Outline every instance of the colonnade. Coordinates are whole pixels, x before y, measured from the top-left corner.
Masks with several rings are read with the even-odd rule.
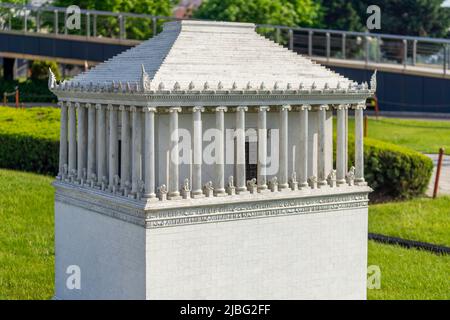
[[[349,105],[345,104],[336,105],[264,106],[257,107],[257,170],[256,185],[251,187],[246,179],[245,121],[248,106],[229,107],[221,106],[215,107],[215,126],[218,133],[215,143],[214,181],[205,184],[202,180],[202,113],[206,110],[202,105],[187,109],[192,112],[192,175],[181,187],[180,185],[178,153],[179,135],[179,115],[181,107],[169,107],[169,122],[171,159],[167,161],[170,174],[166,185],[156,186],[156,169],[155,153],[159,148],[155,144],[155,118],[158,108],[100,104],[60,102],[61,112],[60,150],[58,178],[64,181],[75,183],[132,198],[152,200],[174,200],[184,198],[199,198],[207,196],[221,197],[231,194],[246,194],[253,192],[285,191],[313,187],[340,186],[346,184],[364,185],[363,136],[363,114],[364,104]],[[267,159],[267,113],[270,111],[278,112],[280,128],[279,141],[279,169],[276,181],[267,181],[266,169]],[[225,113],[235,108],[236,146],[235,179],[229,179],[225,184]],[[337,111],[336,171],[326,172],[326,112],[332,108]],[[317,177],[308,177],[308,116],[311,111],[317,112],[318,139],[317,144]],[[355,111],[355,151],[354,168],[347,172],[347,126],[348,110],[351,106]],[[299,140],[297,145],[300,157],[298,171],[289,174],[288,161],[288,143],[292,130],[299,130]],[[289,115],[293,112],[299,112],[299,124],[294,128],[289,128]],[[120,140],[118,133],[119,125],[121,129]],[[121,144],[119,153],[119,139]]]

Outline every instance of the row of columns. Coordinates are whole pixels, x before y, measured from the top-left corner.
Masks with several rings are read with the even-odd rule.
[[[155,172],[155,118],[156,108],[150,107],[143,108],[107,105],[69,103],[61,103],[61,132],[59,177],[65,177],[70,180],[77,180],[105,190],[120,192],[127,196],[156,199]],[[194,198],[203,197],[202,182],[202,113],[205,109],[199,105],[192,109],[193,138],[192,171],[190,196]],[[173,106],[169,111],[170,142],[169,177],[167,198],[172,199],[181,199],[179,180],[178,145],[179,141],[178,127],[178,115],[182,108]],[[240,194],[248,193],[245,168],[245,115],[248,110],[247,106],[237,106],[236,111],[236,136],[235,193]],[[226,196],[224,160],[225,118],[226,106],[215,107],[217,136],[216,140],[214,196]],[[347,125],[348,105],[337,105],[336,185],[346,184],[347,168]],[[258,142],[257,192],[263,192],[268,189],[266,172],[267,158],[267,114],[270,106],[260,106],[257,110]],[[288,117],[291,106],[283,105],[279,109],[280,136],[278,190],[283,191],[289,189],[288,159],[288,142],[289,138]],[[312,109],[308,104],[297,107],[300,114],[300,122],[298,128],[300,135],[298,146],[301,150],[298,172],[298,187],[308,187],[308,127],[308,112]],[[327,185],[326,158],[326,112],[330,107],[326,105],[316,106],[318,114],[318,154],[317,187]],[[364,184],[363,151],[363,114],[364,104],[354,105],[355,113],[355,167],[354,180],[355,184]],[[118,134],[119,120],[121,124],[121,173],[119,178],[119,163]],[[107,140],[107,117],[109,121],[109,135]],[[146,138],[142,141],[143,130]],[[106,144],[108,140],[109,146],[108,150]]]

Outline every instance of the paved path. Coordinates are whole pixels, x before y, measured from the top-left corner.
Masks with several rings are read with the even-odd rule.
[[[450,155],[444,155],[439,183],[438,195],[450,195]],[[438,154],[428,154],[426,155],[432,159],[435,166],[434,168],[432,177],[427,191],[427,195],[432,196],[434,187],[435,178],[437,161],[438,161]]]

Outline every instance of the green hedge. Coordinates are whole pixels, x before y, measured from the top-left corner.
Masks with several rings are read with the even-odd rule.
[[[55,95],[49,91],[48,86],[48,80],[39,80],[36,79],[32,80],[27,80],[23,82],[15,81],[17,80],[11,81],[0,80],[0,95],[1,103],[3,103],[3,93],[6,92],[10,93],[15,91],[15,87],[18,86],[19,88],[19,98],[20,102],[31,102],[35,103],[44,102],[56,103],[57,99]],[[15,96],[11,96],[7,98],[9,103],[15,103]]]
[[[59,136],[59,108],[34,108],[23,110],[18,110],[11,108],[0,107],[0,167],[56,175],[58,168]],[[375,200],[382,199],[405,199],[421,195],[425,192],[432,174],[433,164],[429,158],[411,149],[372,139],[365,138],[365,176],[368,183],[374,190],[370,197]],[[349,136],[349,167],[354,158],[354,138]]]
[[[374,190],[371,196],[372,200],[406,199],[418,196],[423,195],[427,188],[432,174],[433,166],[432,160],[424,155],[408,148],[392,144],[369,138],[365,138],[364,145],[365,178],[368,183]],[[349,161],[353,161],[354,157],[354,138],[349,136]]]
[[[60,114],[58,108],[33,108],[24,110],[4,107],[0,107],[0,167],[47,174],[56,175],[58,168],[59,138],[59,120]]]

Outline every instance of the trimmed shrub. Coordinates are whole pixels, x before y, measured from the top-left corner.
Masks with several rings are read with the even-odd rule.
[[[405,147],[392,144],[369,138],[364,138],[364,145],[365,179],[374,190],[370,198],[376,201],[394,199],[406,199],[422,195],[424,194],[427,188],[432,174],[433,166],[432,160],[420,153]],[[349,138],[349,161],[353,162],[354,156],[354,139],[351,135]]]
[[[60,111],[56,108],[34,108],[23,110],[4,107],[0,107],[0,167],[53,175],[57,173],[58,169],[59,147],[59,123]]]
[[[15,92],[15,87],[18,86],[20,95],[19,102],[32,102],[37,103],[42,102],[46,102],[57,103],[57,98],[53,93],[49,91],[48,86],[48,80],[30,80],[30,79],[23,82],[20,82],[16,80],[12,81],[6,81],[4,80],[0,81],[0,91],[1,99],[0,103],[3,103],[3,92]],[[15,100],[14,95],[8,98],[9,103],[13,103]]]

